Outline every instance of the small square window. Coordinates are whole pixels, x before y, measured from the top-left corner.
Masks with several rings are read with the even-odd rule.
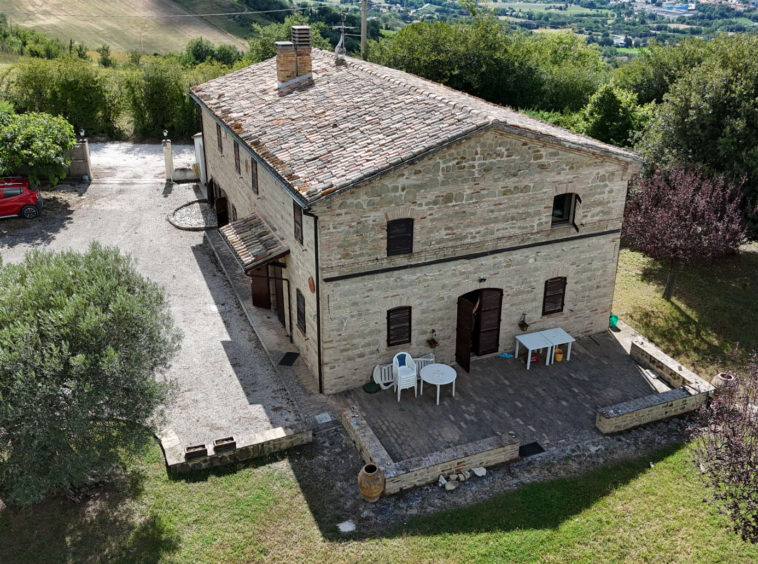
[[[556,195],[553,200],[553,204],[551,222],[553,226],[565,225],[568,224],[573,223],[576,199],[576,194],[570,193]]]
[[[387,343],[388,347],[403,344],[411,343],[411,324],[412,310],[410,306],[401,306],[387,311]]]
[[[414,220],[411,218],[394,219],[387,222],[387,256],[392,256],[404,254],[411,254],[413,251],[413,238]]]
[[[562,312],[565,304],[566,277],[559,277],[550,279],[545,282],[545,288],[543,302],[543,316]]]

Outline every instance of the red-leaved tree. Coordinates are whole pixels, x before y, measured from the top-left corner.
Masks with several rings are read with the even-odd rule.
[[[636,176],[633,180],[625,212],[623,235],[630,244],[651,258],[669,261],[670,269],[663,295],[664,299],[670,299],[673,293],[680,264],[693,265],[706,259],[711,259],[737,252],[740,245],[746,241],[747,226],[741,207],[741,182],[731,185],[720,175],[710,176],[699,166],[686,167],[675,165],[665,171],[659,170],[649,177]]]
[[[717,392],[713,399],[699,410],[693,432],[694,444],[694,459],[704,476],[707,486],[711,489],[716,510],[727,515],[731,520],[731,528],[745,540],[754,543],[758,542],[758,455],[758,363],[758,359],[754,356],[745,368],[734,375]]]

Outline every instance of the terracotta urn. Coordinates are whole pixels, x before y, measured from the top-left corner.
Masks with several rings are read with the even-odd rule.
[[[729,373],[723,372],[716,375],[711,382],[714,387],[714,397],[719,394],[720,390],[735,380],[735,376]]]
[[[385,478],[383,472],[374,464],[370,463],[365,465],[358,474],[358,483],[360,491],[367,501],[371,503],[377,502],[385,488]]]

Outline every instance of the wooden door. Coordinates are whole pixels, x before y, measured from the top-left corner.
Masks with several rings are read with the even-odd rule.
[[[456,345],[456,363],[467,372],[470,370],[470,359],[472,344],[473,314],[474,304],[464,297],[459,297],[457,305]]]
[[[215,204],[218,227],[221,227],[229,223],[229,218],[228,201],[226,197],[217,197]]]
[[[285,313],[284,296],[282,276],[282,267],[275,267],[273,268],[275,279],[275,293],[277,317],[282,325],[286,328],[285,317]]]
[[[269,309],[271,309],[271,300],[269,288],[269,280],[267,271],[268,267],[262,267],[252,271],[251,282],[252,302],[254,306]]]
[[[478,314],[479,320],[477,337],[476,341],[477,345],[477,355],[482,355],[494,353],[499,350],[499,341],[501,314],[502,296],[502,290],[498,289],[482,289],[480,295],[480,308]]]

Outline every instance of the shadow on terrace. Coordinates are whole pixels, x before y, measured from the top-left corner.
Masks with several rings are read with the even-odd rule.
[[[414,397],[412,389],[403,391],[400,403],[391,389],[370,395],[357,388],[344,394],[348,404],[357,405],[365,419],[394,462],[428,455],[437,451],[505,434],[515,437],[522,445],[537,442],[546,450],[590,440],[601,435],[595,426],[596,410],[600,408],[653,394],[670,388],[661,380],[651,380],[610,332],[579,339],[573,344],[570,360],[545,366],[543,357],[528,370],[522,360],[495,356],[472,361],[470,374],[457,367],[455,398],[450,385],[441,387],[440,406],[435,405],[436,386],[424,385],[424,396]]]

